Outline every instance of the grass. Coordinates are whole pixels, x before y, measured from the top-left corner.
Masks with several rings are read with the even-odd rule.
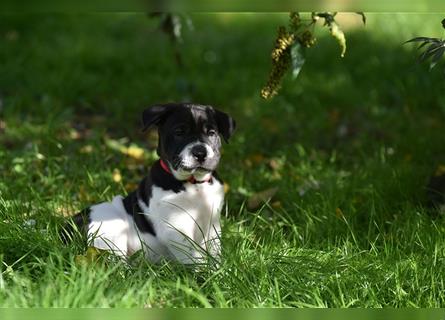
[[[0,306],[35,307],[188,307],[192,306],[239,307],[437,307],[444,306],[444,217],[426,206],[425,186],[430,176],[445,160],[444,144],[445,106],[442,64],[429,73],[426,65],[416,65],[414,48],[400,44],[415,36],[444,36],[440,28],[441,15],[369,15],[367,27],[358,26],[347,29],[348,53],[341,60],[336,42],[321,30],[318,45],[310,51],[298,80],[286,79],[280,95],[268,102],[258,97],[270,66],[269,56],[277,24],[286,23],[286,15],[193,15],[194,32],[186,32],[180,48],[185,64],[183,69],[176,67],[170,43],[144,15],[97,14],[93,15],[35,15],[3,16],[0,20],[0,184]],[[229,187],[223,221],[223,263],[217,270],[212,266],[195,271],[170,263],[152,266],[137,255],[128,264],[111,257],[88,264],[79,263],[77,256],[85,253],[81,245],[63,246],[57,238],[57,230],[64,218],[87,206],[131,191],[156,158],[153,133],[141,134],[139,116],[144,107],[160,102],[186,100],[212,104],[232,113],[240,126],[231,143],[225,146],[220,172]],[[252,211],[246,208],[246,199],[254,193],[273,187],[280,188],[274,200]],[[26,224],[32,218],[36,225]]]

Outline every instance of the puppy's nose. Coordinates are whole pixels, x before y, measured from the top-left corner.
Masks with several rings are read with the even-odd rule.
[[[207,150],[205,146],[201,145],[195,145],[191,150],[191,152],[193,156],[197,161],[202,162],[204,161],[207,155]]]

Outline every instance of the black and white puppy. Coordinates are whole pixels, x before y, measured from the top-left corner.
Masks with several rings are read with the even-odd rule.
[[[111,250],[122,256],[128,256],[142,248],[148,260],[156,262],[163,258],[172,259],[184,264],[190,264],[202,261],[208,253],[217,259],[220,252],[220,212],[223,204],[224,194],[223,186],[215,171],[220,160],[221,136],[226,141],[230,138],[235,128],[235,121],[228,115],[209,106],[186,103],[156,105],[143,111],[143,124],[145,130],[153,126],[158,126],[159,139],[157,151],[160,158],[152,167],[149,174],[140,183],[138,189],[125,197],[119,196],[114,197],[111,202],[105,202],[94,205],[75,216],[73,220],[79,230],[83,230],[92,240],[92,245],[100,249]]]

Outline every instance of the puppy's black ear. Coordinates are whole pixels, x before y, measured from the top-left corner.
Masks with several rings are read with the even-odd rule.
[[[148,108],[143,111],[142,117],[143,125],[143,129],[141,130],[145,131],[151,127],[159,124],[169,109],[169,105],[155,105],[153,106]]]
[[[229,138],[231,137],[236,127],[236,123],[234,119],[232,117],[225,113],[218,110],[215,110],[215,116],[218,128],[218,130],[221,134],[226,142],[228,142]]]

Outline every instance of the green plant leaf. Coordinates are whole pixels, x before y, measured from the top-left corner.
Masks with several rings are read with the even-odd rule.
[[[405,43],[414,42],[426,41],[427,42],[439,42],[440,40],[436,38],[424,37],[415,37],[415,38],[408,40],[405,42],[404,41],[404,45]]]
[[[435,53],[443,47],[443,45],[441,44],[434,43],[430,45],[427,50],[420,55],[419,60],[421,62],[425,61],[426,60],[435,54],[437,54]]]
[[[432,58],[430,65],[430,69],[434,68],[434,67],[442,57],[444,55],[445,51],[445,45],[440,46],[435,52],[433,57]]]
[[[291,53],[292,65],[291,63],[292,75],[293,79],[297,78],[301,70],[301,69],[305,62],[304,51],[303,53],[303,48],[299,42],[295,42],[292,46],[291,49]]]

